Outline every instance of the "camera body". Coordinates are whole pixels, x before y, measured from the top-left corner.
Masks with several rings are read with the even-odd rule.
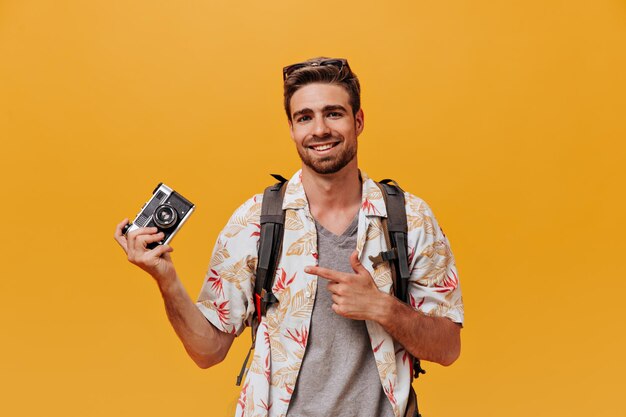
[[[186,221],[194,210],[194,204],[172,189],[163,183],[159,183],[154,190],[151,198],[144,204],[132,223],[127,224],[123,231],[124,235],[132,231],[142,227],[156,227],[159,231],[164,233],[164,238],[160,241],[146,245],[150,250],[161,244],[168,244],[174,236]]]

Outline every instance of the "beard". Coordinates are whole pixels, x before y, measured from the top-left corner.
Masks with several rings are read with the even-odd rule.
[[[357,146],[356,141],[352,146],[345,141],[344,141],[338,146],[345,145],[342,150],[334,155],[325,156],[320,158],[314,157],[308,153],[308,147],[297,147],[300,158],[304,164],[318,174],[333,174],[338,172],[352,161],[356,155],[357,151]]]

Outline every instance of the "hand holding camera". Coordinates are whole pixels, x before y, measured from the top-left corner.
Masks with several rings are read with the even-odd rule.
[[[153,276],[161,285],[176,279],[176,273],[169,253],[173,250],[168,244],[193,211],[194,205],[178,193],[161,183],[155,189],[151,198],[142,208],[132,223],[126,219],[117,225],[114,238],[126,253],[129,261]]]

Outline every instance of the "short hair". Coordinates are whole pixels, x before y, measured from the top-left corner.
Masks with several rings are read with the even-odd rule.
[[[285,77],[284,82],[284,107],[288,118],[291,122],[290,100],[297,90],[309,84],[316,83],[322,83],[333,84],[341,86],[346,90],[350,98],[350,103],[354,116],[360,109],[360,84],[357,75],[350,68],[346,61],[341,67],[334,65],[319,65],[319,63],[330,59],[326,57],[317,57],[305,61],[301,64],[309,64],[294,70]]]

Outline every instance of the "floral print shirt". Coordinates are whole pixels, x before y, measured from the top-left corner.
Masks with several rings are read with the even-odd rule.
[[[249,417],[282,417],[286,415],[306,348],[311,316],[317,288],[317,277],[304,273],[304,266],[317,265],[317,239],[315,223],[310,212],[299,170],[287,184],[283,205],[286,214],[283,247],[272,290],[279,301],[272,305],[257,330],[254,355],[238,401],[236,416]],[[251,321],[254,310],[253,297],[259,235],[262,193],[250,199],[237,209],[217,239],[206,278],[196,305],[210,322],[221,331],[239,335]],[[463,304],[454,259],[448,241],[425,202],[409,193],[405,193],[408,228],[408,246],[411,275],[409,285],[409,302],[413,308],[429,315],[447,317],[458,323],[463,323]],[[358,218],[357,249],[360,261],[370,273],[380,291],[391,293],[392,277],[388,262],[374,268],[369,258],[387,249],[381,221],[387,214],[382,194],[375,182],[362,173],[362,203]],[[365,321],[382,386],[396,417],[402,417],[407,404],[411,380],[411,360],[407,351],[376,322]]]

